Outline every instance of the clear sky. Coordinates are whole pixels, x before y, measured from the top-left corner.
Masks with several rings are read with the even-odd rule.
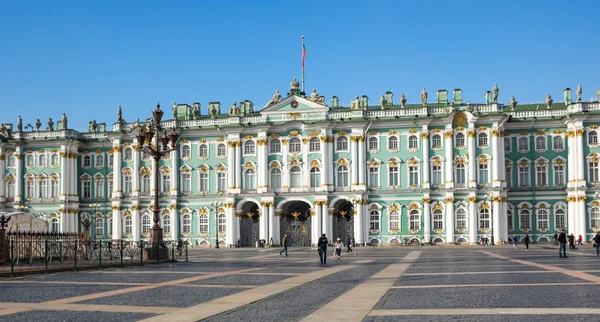
[[[542,102],[548,93],[561,102],[563,89],[583,83],[584,100],[590,100],[600,86],[600,0],[568,1],[550,0],[460,1],[258,1],[64,1],[0,0],[0,123],[15,123],[20,113],[25,123],[34,123],[39,116],[45,126],[48,116],[58,121],[63,112],[67,112],[70,127],[83,130],[92,118],[113,125],[118,105],[123,106],[123,117],[128,121],[147,118],[158,100],[170,115],[171,104],[201,102],[203,115],[209,101],[221,101],[223,111],[235,101],[251,100],[259,110],[278,88],[285,95],[292,79],[301,76],[301,34],[306,36],[306,91],[315,89],[329,101],[335,94],[346,107],[356,95],[367,95],[375,105],[383,93],[389,90],[395,93],[395,102],[403,92],[409,103],[418,102],[420,90],[426,86],[432,101],[436,90],[462,88],[465,101],[484,102],[484,93],[498,82],[501,102],[506,103],[512,94],[521,103]]]

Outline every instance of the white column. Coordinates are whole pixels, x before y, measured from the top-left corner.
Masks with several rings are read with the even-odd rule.
[[[22,148],[17,145],[15,154],[16,160],[16,169],[15,176],[16,174],[15,183],[15,202],[19,202],[24,200],[23,195],[24,194],[23,187],[24,180],[23,173],[23,159]],[[61,180],[65,180],[62,177],[65,177],[61,175]],[[64,170],[64,165],[63,168]]]
[[[492,136],[491,140],[492,154],[493,152],[492,159],[492,169],[491,173],[492,179],[492,187],[501,187],[500,172],[500,164],[504,164],[504,162],[500,163],[500,158],[501,154],[499,150],[500,146],[498,141],[499,135],[499,129],[495,128],[491,130]]]
[[[579,198],[578,199],[578,204],[577,202],[579,212],[578,217],[578,230],[576,234],[576,238],[580,235],[582,235],[583,241],[587,241],[588,239],[586,235],[587,231],[587,227],[586,214],[587,211],[585,202],[586,198],[585,194],[581,194]]]
[[[328,136],[327,139],[327,155],[326,157],[328,161],[329,166],[329,170],[327,174],[327,185],[328,183],[327,190],[329,192],[333,192],[334,190],[335,183],[334,182],[334,171],[336,170],[333,157],[334,153],[333,152],[333,147],[334,141],[333,136]],[[323,216],[327,215],[324,211]]]
[[[473,129],[473,124],[470,124],[469,128],[467,132],[467,143],[469,156],[468,165],[468,188],[476,188],[476,150],[475,135],[476,133],[474,127]]]
[[[422,141],[422,146],[421,146],[423,153],[423,181],[422,187],[425,189],[430,189],[430,180],[429,157],[429,133],[426,126],[423,126]]]
[[[274,201],[270,201],[268,205],[269,219],[270,217],[269,223],[270,231],[271,231],[270,235],[273,240],[273,244],[276,245],[280,245],[281,243],[280,228],[280,217],[276,215],[274,205]]]
[[[311,225],[311,244],[313,245],[317,245],[318,240],[321,234],[320,227],[321,227],[322,217],[322,201],[318,200],[317,199],[314,203],[314,210],[313,210],[315,214],[312,218]]]
[[[179,237],[179,213],[178,208],[176,202],[175,204],[171,204],[176,206],[171,209],[171,239],[176,241]]]
[[[260,204],[261,206],[259,210],[259,239],[263,239],[268,243],[267,233],[268,227],[268,208],[267,206],[268,202],[261,202]]]
[[[363,200],[359,199],[356,204],[355,214],[351,214],[355,217],[353,217],[354,223],[355,242],[358,243],[363,243],[364,239],[363,232],[364,231],[363,227],[365,214],[364,213],[363,204]],[[348,241],[342,241],[345,243]]]
[[[235,189],[235,174],[236,170],[240,170],[235,167],[235,149],[234,151],[235,143],[231,141],[226,144],[228,144],[227,159],[227,190],[231,190]]]
[[[309,169],[310,171],[310,163],[308,157],[308,150],[309,150],[308,146],[309,138],[302,138],[302,146],[301,144],[302,158],[303,162],[302,163],[302,173],[305,174],[301,177],[302,183],[302,188],[307,189],[308,189],[309,185],[310,177]],[[315,188],[319,190],[320,187]],[[309,190],[305,190],[303,191],[307,191]]]
[[[332,160],[328,159],[328,153],[329,145],[327,142],[327,137],[324,135],[320,136],[321,146],[321,166],[322,164],[320,176],[321,180],[321,184],[320,191],[328,191],[328,184],[331,184],[328,180],[328,174],[331,170],[333,162]]]
[[[112,204],[112,217],[113,233],[111,238],[116,240],[120,240],[122,237],[122,217],[121,212],[122,214],[120,202],[119,201]]]
[[[60,179],[60,200],[67,200],[69,188],[69,178],[68,172],[69,162],[68,163],[69,157],[69,152],[66,147],[67,146],[63,145],[61,146],[60,159],[61,174]],[[18,178],[18,169],[21,164],[20,160],[17,160],[17,180],[16,195],[20,195],[21,190],[19,188],[18,184],[22,178]],[[70,178],[72,182],[73,181],[79,182],[79,178]]]
[[[469,213],[468,217],[469,223],[468,229],[469,233],[469,244],[477,244],[478,240],[477,235],[478,237],[478,229],[477,220],[478,216],[477,209],[477,199],[475,195],[470,195],[469,200]]]
[[[493,205],[492,203],[493,211],[492,221],[493,226],[491,227],[494,236],[495,242],[500,239],[498,232],[501,230],[497,229],[500,227],[500,219],[501,215],[500,200],[501,200],[499,196],[494,196],[493,199]]]
[[[113,149],[114,149],[113,160],[113,192],[111,192],[113,198],[120,198],[122,193],[122,172],[121,174],[122,166],[122,148],[119,144],[121,143],[117,140],[112,144],[114,144]],[[159,171],[157,169],[153,171]],[[115,220],[113,217],[113,223]],[[115,233],[114,229],[112,233]]]
[[[231,247],[232,245],[236,245],[237,240],[234,239],[235,236],[234,231],[234,226],[235,228],[234,221],[237,219],[235,215],[234,210],[233,202],[230,202],[226,204],[225,214],[226,216],[226,226],[225,243],[227,247]]]
[[[351,154],[351,168],[350,172],[351,184],[351,189],[353,190],[357,187],[358,181],[358,164],[360,163],[358,159],[358,136],[351,136],[350,150]]]
[[[582,128],[576,130],[576,143],[577,151],[576,149],[577,165],[577,179],[579,183],[578,187],[585,186],[585,178],[584,174],[585,164],[585,158],[583,150],[583,144],[584,146],[583,139],[584,129]]]
[[[0,202],[4,202],[4,198],[6,198],[7,193],[6,195],[5,186],[6,185],[5,178],[5,167],[6,169],[5,162],[6,164],[5,159],[6,158],[5,154],[6,150],[2,147],[0,147]]]
[[[578,174],[576,170],[577,160],[577,147],[575,135],[575,131],[572,129],[567,130],[567,147],[568,151],[567,158],[568,156],[567,163],[568,170],[567,177],[568,187],[576,187],[576,182],[578,178]]]
[[[431,201],[429,197],[429,193],[424,195],[423,204],[423,215],[424,221],[423,219],[424,224],[423,231],[424,235],[423,239],[423,243],[429,243],[431,239],[431,218],[430,203]]]
[[[132,183],[133,197],[138,197],[140,192],[140,146],[136,143],[137,141],[134,142],[133,151],[133,168]]]
[[[288,165],[288,154],[289,152],[288,139],[283,138],[281,141],[282,147],[281,145],[282,153],[282,159],[281,172],[282,170],[281,179],[282,191],[286,192],[289,191],[289,171],[290,167]]]
[[[446,220],[446,243],[450,243],[453,244],[455,243],[454,238],[454,200],[453,196],[447,196],[445,200],[446,204],[446,212],[445,216]]]
[[[320,233],[324,233],[326,234],[328,238],[332,238],[332,226],[331,228],[332,222],[332,216],[329,215],[328,202],[324,201],[322,205],[322,209],[323,223],[322,232]]]
[[[567,198],[568,205],[567,209],[568,211],[567,216],[568,214],[567,223],[567,232],[568,234],[575,233],[577,229],[577,218],[576,214],[578,211],[577,206],[578,208],[577,196],[574,194],[570,194]]]
[[[258,172],[257,185],[257,193],[266,193],[268,188],[268,179],[267,181],[268,169],[267,141],[266,137],[261,137],[257,139],[258,151],[258,163],[257,168]],[[267,133],[259,133],[263,136]]]
[[[235,187],[236,191],[241,191],[242,184],[241,179],[242,162],[241,157],[241,141],[237,141],[236,143],[235,150],[235,164],[234,168],[235,170]]]
[[[358,150],[358,162],[357,166],[358,176],[358,181],[359,189],[366,190],[367,184],[365,179],[366,167],[366,159],[365,161],[366,154],[365,141],[365,137],[361,135],[358,138],[357,144]],[[353,161],[354,163],[354,158]]]
[[[140,221],[140,208],[142,208],[138,205],[135,205],[131,208],[133,209],[132,214],[132,236],[133,240],[138,241],[140,240],[140,226],[141,228]]]
[[[500,234],[501,238],[505,241],[509,240],[508,239],[508,220],[507,216],[508,208],[507,199],[506,197],[502,197],[501,210],[501,218],[500,223],[501,221],[500,230],[501,228]],[[514,215],[513,213],[513,217],[514,219]]]
[[[179,186],[179,181],[180,173],[178,164],[179,162],[179,149],[176,149],[170,152],[171,156],[171,162],[172,172],[170,180],[171,180],[171,196],[176,197],[178,196]]]
[[[454,184],[453,175],[454,175],[453,168],[454,162],[453,153],[454,149],[453,144],[453,133],[451,125],[448,125],[444,134],[445,140],[444,153],[445,151],[444,176],[444,181],[446,189],[450,189],[454,188]],[[471,158],[471,155],[468,156]]]

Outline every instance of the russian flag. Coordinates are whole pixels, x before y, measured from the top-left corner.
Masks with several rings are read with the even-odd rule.
[[[302,46],[303,46],[302,53],[302,69],[304,69],[305,63],[306,51],[304,43]]]

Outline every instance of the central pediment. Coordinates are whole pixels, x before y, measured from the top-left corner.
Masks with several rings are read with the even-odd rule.
[[[274,103],[260,111],[261,114],[270,114],[291,113],[289,112],[299,113],[308,112],[306,113],[315,112],[324,112],[329,110],[328,107],[300,96],[292,95],[276,103]]]

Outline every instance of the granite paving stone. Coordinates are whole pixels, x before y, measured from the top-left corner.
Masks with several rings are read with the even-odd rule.
[[[205,285],[215,284],[218,285],[261,285],[273,283],[279,281],[293,277],[294,276],[276,275],[259,275],[241,274],[239,275],[233,275],[221,276],[212,278],[204,279],[192,282],[190,284]]]
[[[390,289],[377,304],[374,309],[430,309],[453,308],[527,308],[532,307],[536,308],[583,307],[597,307],[598,303],[597,297],[592,295],[598,293],[598,286],[594,285],[562,286],[547,285],[549,286],[521,287],[509,286],[505,287],[475,288],[470,287],[462,288],[408,289]],[[560,300],[557,299],[557,294],[560,294]]]
[[[104,297],[78,302],[75,304],[96,304],[115,305],[138,306],[180,307],[189,307],[201,303],[210,301],[217,298],[229,295],[242,291],[246,291],[248,288],[213,288],[164,286],[158,288],[133,292],[108,297]]]
[[[101,292],[116,290],[128,287],[127,286],[113,285],[95,285],[92,287],[88,285],[60,284],[19,283],[0,283],[0,302],[19,302],[36,303],[61,299]]]
[[[474,284],[502,284],[547,283],[587,283],[589,281],[573,277],[558,273],[527,273],[507,274],[501,273],[501,274],[445,275],[423,275],[411,276],[403,275],[395,282],[394,286],[434,285]]]
[[[406,273],[414,274],[423,273],[444,273],[467,272],[487,272],[496,271],[500,272],[519,271],[537,271],[544,270],[540,268],[524,265],[507,266],[505,265],[503,266],[477,266],[455,267],[447,267],[443,266],[431,267],[411,267]]]
[[[482,321],[489,322],[504,322],[508,321],[513,322],[532,322],[536,321],[545,322],[585,322],[598,320],[598,316],[594,315],[516,315],[512,314],[508,315],[499,315],[421,315],[399,316],[367,316],[362,322],[411,322],[415,321],[424,322],[446,322],[450,321],[455,322],[478,322]]]
[[[282,273],[299,274],[303,274],[319,270],[322,268],[314,269],[316,268],[304,267],[276,267],[272,268],[267,268],[254,271],[257,273]]]
[[[45,321],[76,322],[80,321],[93,322],[116,322],[135,321],[151,317],[155,314],[143,313],[115,312],[72,311],[63,311],[41,310],[32,310],[34,311],[29,311],[12,314],[0,317],[1,321],[9,322],[34,321]]]
[[[115,282],[126,283],[158,283],[202,275],[197,275],[170,273],[166,274],[162,273],[150,273],[137,274],[133,271],[127,271],[127,273],[107,273],[83,271],[78,273],[60,274],[56,275],[42,276],[28,277],[24,280],[33,281],[58,281],[81,282],[102,282],[111,283]]]

